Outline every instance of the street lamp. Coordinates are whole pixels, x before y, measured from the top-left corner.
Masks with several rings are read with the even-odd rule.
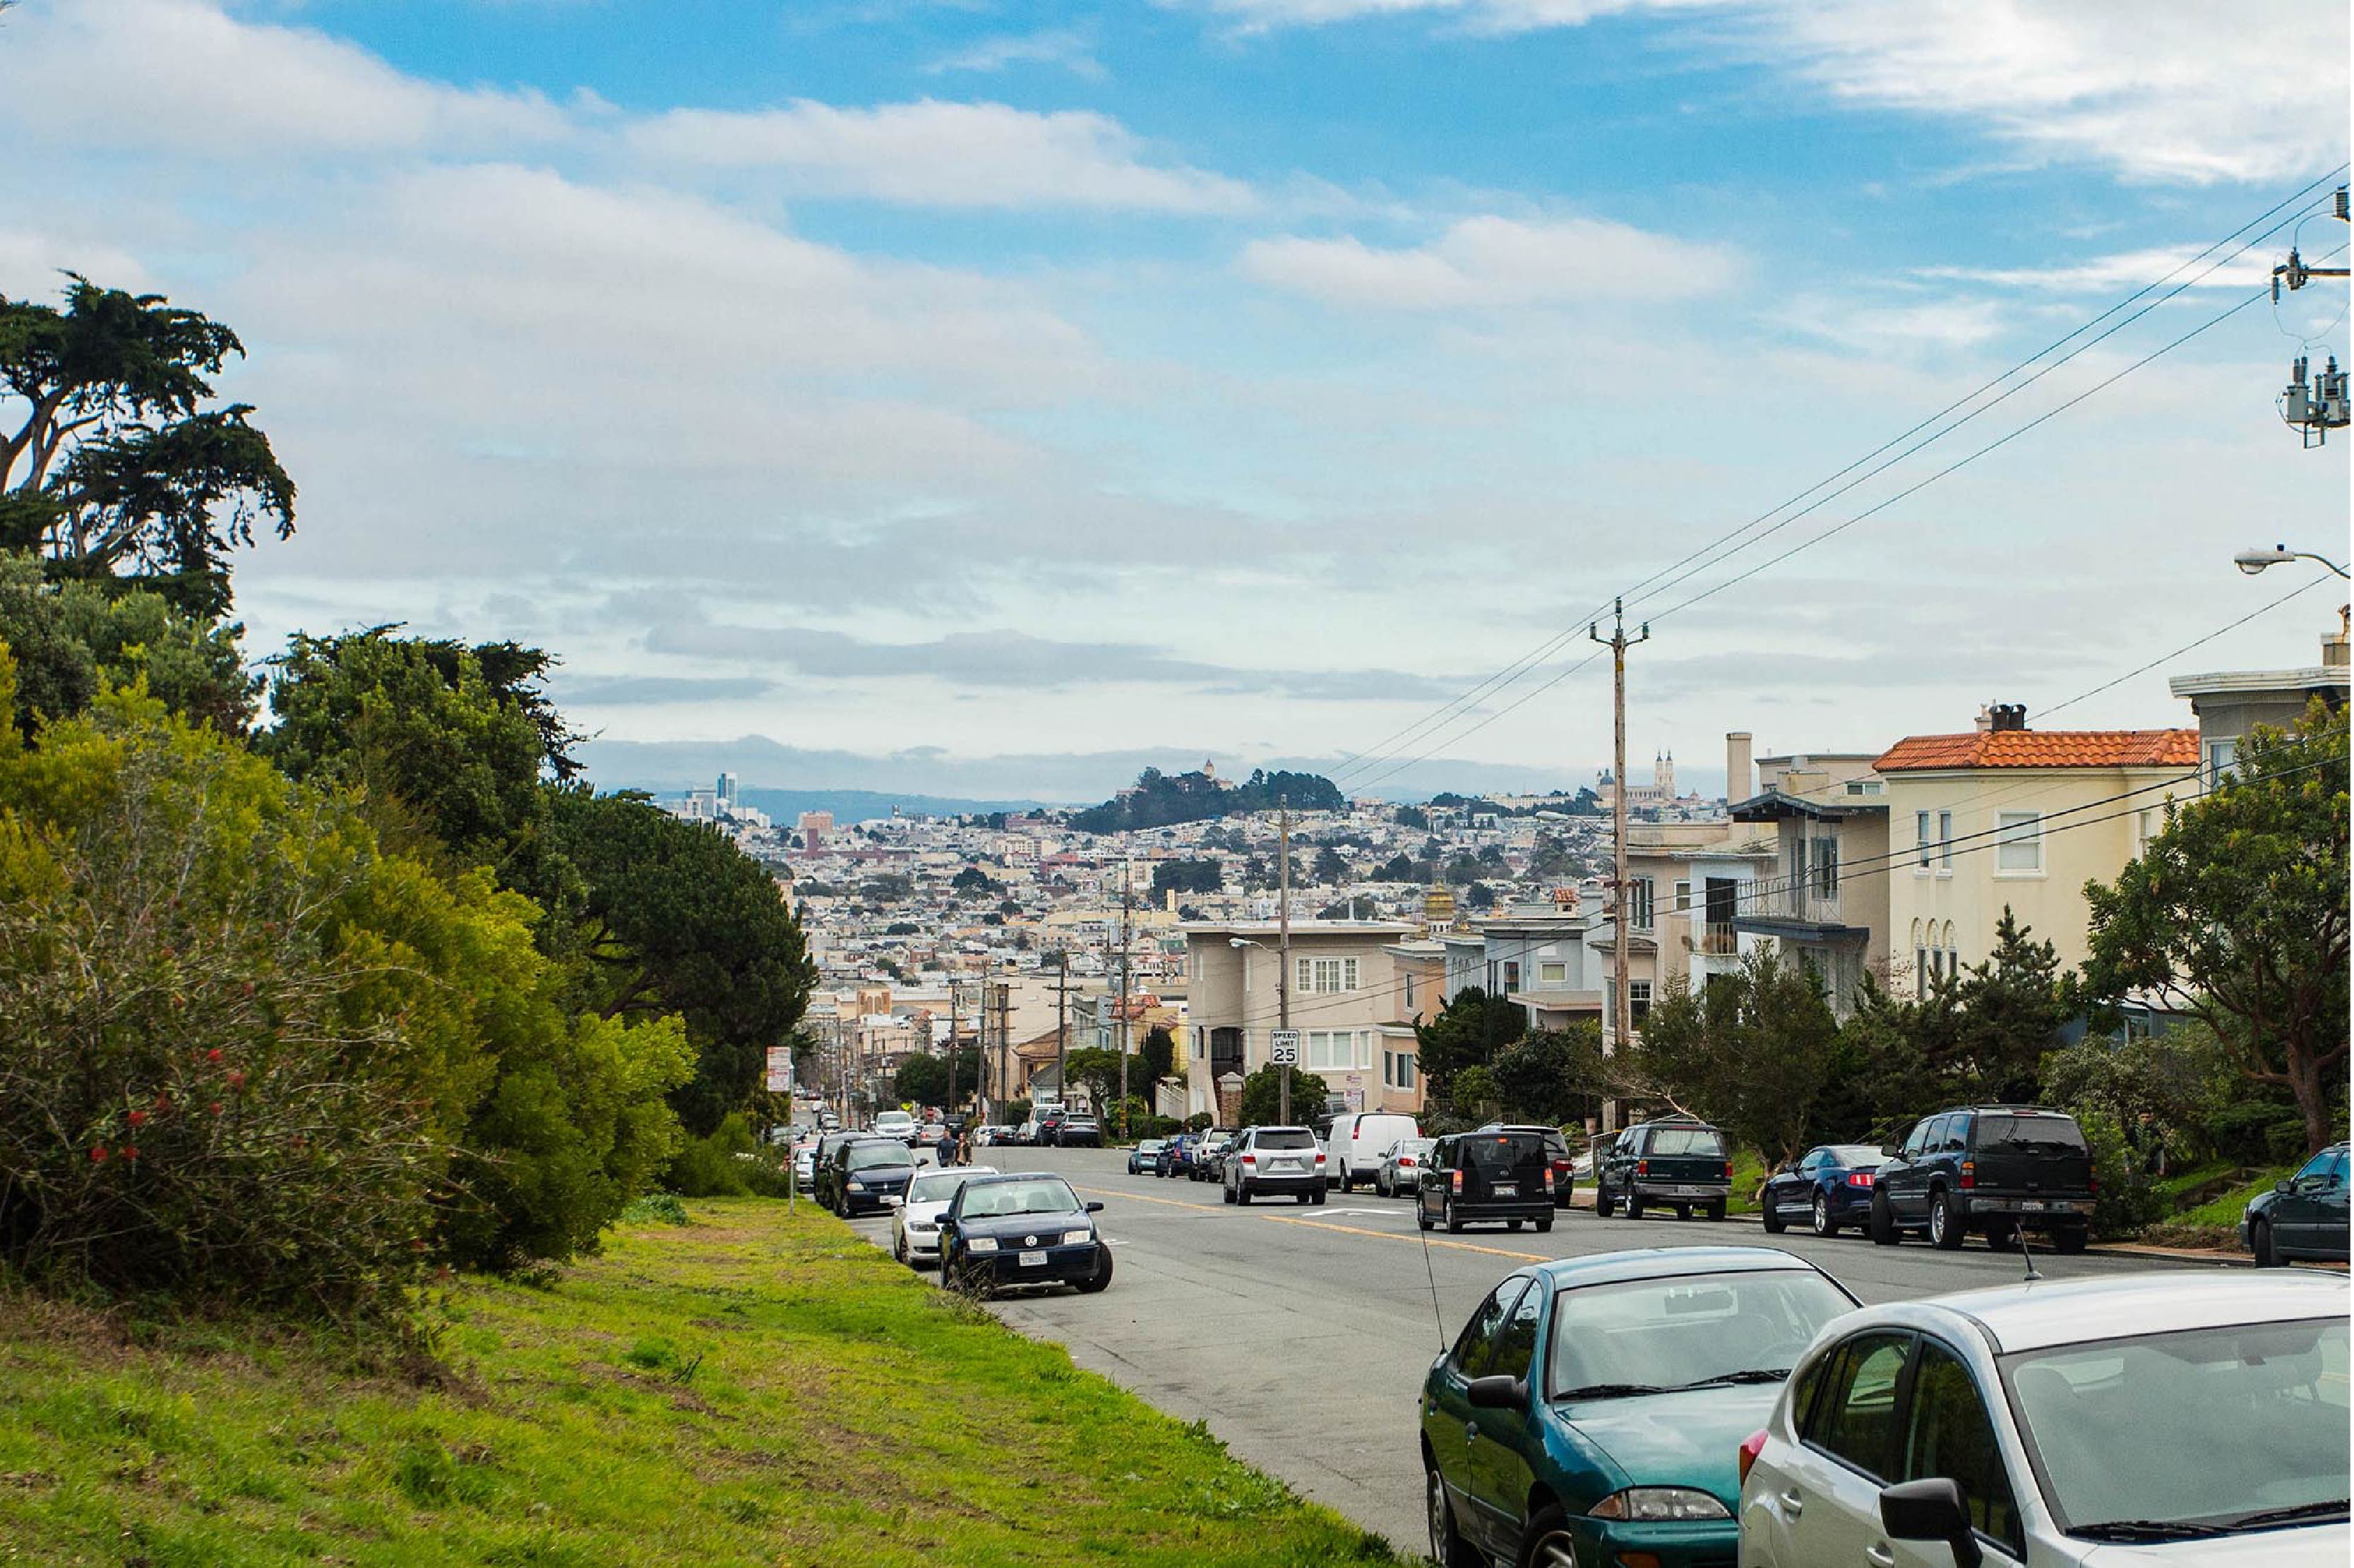
[[[2302,559],[2318,562],[2341,577],[2353,580],[2347,567],[2338,566],[2326,556],[2315,553],[2290,550],[2283,544],[2267,548],[2251,548],[2241,551],[2232,558],[2238,568],[2246,575],[2256,576],[2271,567]]]

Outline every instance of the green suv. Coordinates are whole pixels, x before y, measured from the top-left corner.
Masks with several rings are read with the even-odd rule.
[[[2349,1259],[2349,1145],[2342,1141],[2316,1154],[2296,1174],[2249,1203],[2241,1224],[2242,1239],[2259,1266],[2277,1266],[2296,1257],[2339,1262]]]

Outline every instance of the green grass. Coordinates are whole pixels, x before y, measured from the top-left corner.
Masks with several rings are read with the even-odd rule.
[[[138,1322],[30,1296],[0,1297],[0,1561],[194,1568],[222,1564],[472,1565],[737,1564],[932,1568],[1037,1563],[1298,1565],[1396,1562],[1388,1546],[1229,1457],[1200,1425],[1184,1426],[920,1280],[822,1213],[756,1199],[692,1204],[695,1224],[624,1227],[602,1256],[561,1272],[549,1288],[468,1280],[438,1307],[442,1361],[398,1372],[291,1330]]]
[[[2260,1194],[2272,1190],[2276,1182],[2294,1173],[2295,1167],[2285,1165],[2263,1171],[2243,1184],[2233,1187],[2205,1202],[2174,1216],[2174,1223],[2203,1226],[2218,1226],[2235,1230],[2248,1203]]]

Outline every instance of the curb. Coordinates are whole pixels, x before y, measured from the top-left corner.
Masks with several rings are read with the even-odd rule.
[[[2244,1253],[2208,1249],[2172,1248],[2126,1242],[2090,1244],[2083,1255],[2100,1255],[2226,1266],[2253,1267],[2253,1258]],[[1592,1213],[1594,1208],[1590,1188],[1581,1188],[1573,1193],[1571,1208]],[[1763,1230],[1763,1220],[1757,1213],[1730,1213],[1723,1223],[1753,1224]]]

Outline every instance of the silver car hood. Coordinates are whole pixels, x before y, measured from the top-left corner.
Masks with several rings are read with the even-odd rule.
[[[2345,1522],[2158,1543],[2120,1543],[2094,1545],[2075,1561],[2085,1568],[2345,1568],[2354,1539]]]

